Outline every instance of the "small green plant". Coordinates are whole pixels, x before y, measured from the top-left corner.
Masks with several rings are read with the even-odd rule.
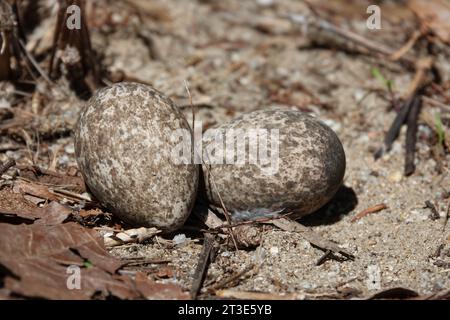
[[[386,85],[387,90],[391,92],[393,89],[394,84],[392,80],[389,80],[384,77],[381,73],[379,69],[375,67],[371,67],[371,72],[374,78],[375,78],[381,82],[382,82],[385,87]]]
[[[83,265],[85,268],[89,268],[93,267],[93,265],[89,260],[85,260],[87,261],[84,261]]]
[[[439,145],[444,146],[445,134],[445,132],[442,123],[440,113],[436,113],[435,116],[435,125],[436,131],[438,135],[438,141]]]

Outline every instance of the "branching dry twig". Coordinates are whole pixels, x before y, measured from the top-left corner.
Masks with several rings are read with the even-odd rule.
[[[400,55],[391,49],[384,45],[368,39],[350,30],[345,29],[338,26],[328,21],[323,19],[316,16],[308,16],[300,14],[289,14],[284,17],[289,18],[292,22],[308,27],[313,27],[331,34],[336,35],[342,38],[352,42],[369,50],[372,52],[376,52],[384,55],[388,57],[397,56],[399,60],[408,64],[409,65],[414,65],[414,60],[404,56],[405,55]]]

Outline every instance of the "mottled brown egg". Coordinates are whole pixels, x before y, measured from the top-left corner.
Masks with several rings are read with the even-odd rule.
[[[318,119],[300,111],[272,108],[244,114],[237,118],[216,128],[212,128],[206,131],[203,138],[203,171],[205,187],[208,200],[214,207],[221,208],[220,195],[226,208],[236,220],[276,214],[283,210],[295,212],[295,218],[314,212],[328,202],[335,194],[341,185],[344,177],[346,163],[344,149],[336,134],[328,126]]]
[[[87,185],[94,196],[109,210],[125,221],[138,226],[154,226],[167,231],[173,230],[183,225],[193,207],[197,190],[199,167],[191,164],[180,164],[173,160],[172,153],[178,142],[173,139],[174,133],[180,130],[188,132],[190,127],[185,118],[173,102],[158,91],[146,85],[134,83],[120,83],[100,90],[87,102],[79,117],[75,132],[75,150],[78,164]]]

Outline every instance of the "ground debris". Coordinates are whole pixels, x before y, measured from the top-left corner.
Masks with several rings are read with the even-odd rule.
[[[109,255],[104,247],[102,238],[95,231],[82,227],[75,223],[67,223],[54,226],[32,225],[20,225],[0,224],[0,263],[7,271],[3,276],[6,290],[15,295],[32,298],[63,299],[91,299],[100,292],[102,297],[114,296],[123,299],[130,299],[145,298],[149,299],[188,298],[177,285],[171,285],[159,284],[149,280],[145,275],[138,274],[134,280],[126,276],[120,276],[115,273],[124,263]],[[79,274],[79,284],[74,280],[70,277]]]
[[[130,243],[141,243],[151,238],[157,234],[161,232],[161,231],[155,228],[148,228],[142,227],[135,229],[129,229],[124,231],[118,232],[106,232],[103,237],[104,237],[104,242],[107,247],[111,247],[125,244]]]
[[[408,2],[409,6],[412,10],[418,17],[423,25],[428,28],[436,34],[440,39],[450,45],[450,7],[448,3],[444,0],[412,0]]]

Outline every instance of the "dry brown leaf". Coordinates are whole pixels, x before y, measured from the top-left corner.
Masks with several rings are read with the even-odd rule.
[[[423,25],[424,25],[428,28],[438,37],[444,42],[450,44],[450,3],[446,0],[410,0],[408,4],[410,8],[418,17]]]
[[[9,189],[2,189],[0,192],[0,216],[15,217],[27,220],[31,222],[39,218],[39,214],[36,210],[36,206],[28,201],[20,194],[15,193]]]
[[[64,187],[69,190],[73,190],[81,193],[86,191],[84,181],[82,177],[78,176],[73,176],[52,171],[33,166],[19,167],[20,171],[20,176],[29,180],[37,182],[46,185],[54,187]]]
[[[29,298],[60,299],[91,299],[95,296],[102,297],[113,296],[122,299],[187,299],[188,295],[178,286],[173,284],[159,284],[138,273],[134,280],[127,276],[122,276],[115,273],[124,264],[108,254],[103,245],[103,240],[95,231],[71,222],[54,226],[42,225],[23,225],[0,224],[0,267],[5,270],[2,291],[3,295],[11,294]],[[67,284],[70,274],[68,270],[68,266],[78,266],[80,273],[80,289],[69,289]]]
[[[182,291],[180,287],[174,284],[163,284],[157,283],[147,278],[147,276],[140,272],[138,272],[135,279],[136,285],[137,290],[147,299],[152,300],[185,300],[189,299],[189,294]]]
[[[50,192],[47,186],[40,184],[32,182],[22,181],[18,180],[14,185],[14,189],[13,187],[14,192],[29,195],[40,198],[44,200],[48,200],[55,201],[59,200],[60,197],[57,196]]]
[[[8,217],[15,217],[28,220],[37,224],[46,225],[53,225],[62,223],[67,219],[72,212],[73,211],[69,208],[56,202],[52,202],[43,207],[38,207],[33,203],[29,202],[22,194],[16,193],[8,189],[4,189],[0,191],[0,215]]]
[[[39,210],[39,219],[35,222],[36,224],[55,225],[63,223],[72,213],[72,209],[57,202],[51,202]]]
[[[136,298],[137,294],[132,287],[121,278],[114,279],[113,275],[122,263],[108,254],[103,246],[103,242],[96,232],[73,223],[69,223],[54,226],[32,225],[20,225],[0,224],[0,264],[9,271],[9,275],[4,280],[5,288],[11,290],[13,293],[28,297],[36,297],[54,299],[90,299],[96,292],[100,292],[104,295],[112,294],[121,298]],[[66,268],[70,265],[76,265],[82,267],[87,260],[93,266],[80,268],[81,280],[81,289],[70,290],[67,286],[68,273]]]

